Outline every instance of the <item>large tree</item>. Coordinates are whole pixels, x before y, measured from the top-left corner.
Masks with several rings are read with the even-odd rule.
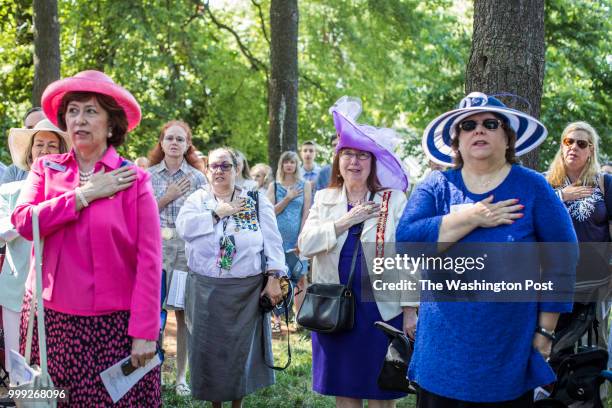
[[[41,96],[48,84],[60,78],[60,48],[59,44],[60,30],[58,18],[58,11],[57,0],[33,0],[33,7],[34,35],[34,77],[32,93],[32,104],[35,106],[40,106]]]
[[[506,104],[513,108],[526,112],[537,118],[540,114],[545,63],[544,20],[544,0],[474,0],[474,18],[472,48],[466,72],[466,92],[479,91],[489,94],[511,93],[526,99],[527,103],[517,98],[502,98]],[[538,163],[537,149],[523,158],[523,162],[527,167],[536,168]]]
[[[271,41],[270,52],[271,72],[269,80],[269,120],[268,153],[269,161],[272,167],[276,168],[280,154],[285,150],[297,150],[297,139],[298,73],[297,49],[298,31],[298,11],[297,0],[272,0],[270,7],[270,21]]]

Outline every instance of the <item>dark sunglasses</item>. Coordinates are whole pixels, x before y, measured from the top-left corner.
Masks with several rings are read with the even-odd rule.
[[[562,142],[564,146],[569,147],[576,143],[579,148],[582,149],[586,149],[589,145],[590,147],[591,143],[585,140],[577,140],[573,138],[569,137],[565,137]]]
[[[485,119],[482,123],[483,127],[489,130],[493,130],[497,129],[503,123],[498,119],[490,119]],[[472,120],[465,120],[459,124],[459,128],[464,131],[470,131],[474,130],[477,126],[479,122]]]

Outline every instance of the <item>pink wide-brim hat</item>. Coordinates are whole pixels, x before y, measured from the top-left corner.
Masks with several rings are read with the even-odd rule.
[[[72,77],[65,78],[54,82],[47,86],[42,96],[42,107],[45,114],[55,126],[59,126],[57,114],[64,96],[67,92],[91,92],[111,96],[124,111],[126,115],[128,124],[128,132],[137,127],[141,119],[141,110],[139,104],[131,93],[124,88],[115,83],[109,76],[99,71],[93,70],[87,70],[79,73]]]
[[[369,152],[375,156],[377,177],[383,188],[407,191],[409,186],[408,170],[393,150],[400,140],[394,130],[387,128],[382,128],[356,123],[356,118],[361,114],[361,103],[359,99],[345,96],[337,101],[330,109],[339,140],[336,149],[336,153],[345,147]]]

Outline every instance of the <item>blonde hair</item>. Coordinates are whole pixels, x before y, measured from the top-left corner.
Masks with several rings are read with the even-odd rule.
[[[266,164],[262,163],[258,163],[251,167],[251,173],[256,173],[260,171],[261,171],[265,174],[264,178],[263,185],[262,187],[267,188],[268,186],[273,180],[272,170],[270,166]]]
[[[296,164],[295,177],[296,181],[302,181],[303,177],[300,167],[301,161],[297,153],[290,151],[286,151],[281,154],[279,159],[277,168],[276,177],[276,181],[280,182],[284,181],[285,175],[283,168],[283,163],[287,161],[294,161]]]
[[[577,180],[572,184],[576,185],[595,186],[597,182],[596,177],[601,169],[597,158],[599,153],[599,137],[596,131],[588,122],[579,121],[568,124],[563,131],[560,139],[561,143],[560,147],[555,156],[548,170],[547,179],[550,184],[555,188],[563,186],[567,175],[566,168],[563,156],[563,140],[571,133],[577,131],[585,131],[592,146],[589,157],[585,166]]]

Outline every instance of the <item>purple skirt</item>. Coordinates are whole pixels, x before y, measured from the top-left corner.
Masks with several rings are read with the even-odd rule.
[[[68,390],[69,399],[67,403],[58,403],[58,407],[92,407],[96,406],[131,407],[139,406],[154,407],[161,407],[161,370],[159,366],[149,372],[126,394],[115,405],[103,384],[99,374],[130,354],[132,341],[127,334],[129,317],[129,312],[118,312],[97,316],[80,316],[62,313],[49,309],[45,309],[45,325],[47,340],[48,371],[56,388],[63,388]],[[24,356],[30,305],[30,298],[26,293],[22,315],[20,330],[20,351]],[[32,364],[38,364],[39,349],[38,344],[37,327],[35,321],[31,360]]]
[[[353,282],[353,291],[356,303],[354,328],[344,333],[326,334],[312,332],[312,362],[313,390],[321,394],[360,399],[390,400],[405,397],[404,393],[381,390],[377,384],[377,379],[385,357],[388,345],[387,337],[379,330],[374,327],[374,322],[383,320],[375,302],[362,301],[361,288],[369,286],[369,278],[366,273],[361,273],[361,263],[362,251],[360,247]],[[346,284],[349,276],[354,245],[360,243],[352,227],[340,254],[339,271],[340,282]],[[403,321],[402,314],[387,322],[397,328],[401,329]]]

